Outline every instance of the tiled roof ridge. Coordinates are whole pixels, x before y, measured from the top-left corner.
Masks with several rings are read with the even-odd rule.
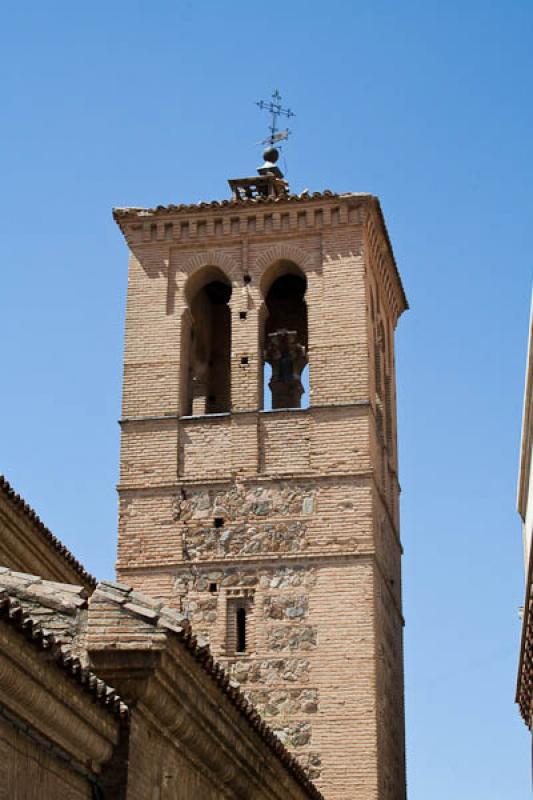
[[[197,203],[159,205],[153,208],[131,207],[117,207],[113,209],[113,216],[115,220],[131,215],[136,216],[150,216],[156,213],[170,213],[199,210],[214,208],[239,207],[300,202],[314,200],[350,197],[351,193],[336,193],[328,189],[321,191],[299,193],[280,196],[261,196],[245,199],[229,199],[209,201],[201,201]],[[361,197],[370,195],[366,193],[361,193]]]
[[[103,707],[120,720],[126,720],[129,714],[128,708],[117,692],[81,663],[80,659],[72,654],[67,646],[54,634],[48,631],[25,610],[16,597],[11,596],[6,589],[0,586],[0,618],[4,620],[18,630],[40,651],[49,651],[58,667],[84,691],[92,696],[95,702]]]
[[[189,621],[175,609],[169,607],[149,596],[136,591],[124,584],[111,581],[100,581],[95,591],[95,599],[100,588],[103,594],[109,596],[131,613],[139,616],[152,624],[166,629],[182,643],[213,681],[219,686],[239,712],[264,741],[293,776],[314,800],[324,800],[323,796],[309,778],[297,760],[286,748],[241,691],[237,682],[231,680],[223,668],[213,657],[206,641],[198,638],[194,635]]]
[[[26,518],[31,522],[36,530],[47,539],[47,540],[63,557],[85,582],[94,587],[97,583],[96,578],[89,573],[68,549],[50,530],[42,521],[35,511],[13,488],[4,476],[0,474],[0,490],[13,506],[23,513]]]
[[[37,603],[47,608],[70,614],[88,606],[87,600],[89,593],[83,585],[72,584],[48,580],[32,574],[19,572],[0,565],[0,585],[6,589],[10,596]]]

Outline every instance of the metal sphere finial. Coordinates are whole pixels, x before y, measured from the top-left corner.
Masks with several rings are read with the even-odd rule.
[[[278,161],[279,157],[279,152],[276,148],[272,147],[267,147],[263,153],[263,157],[265,161],[269,163],[274,164]]]

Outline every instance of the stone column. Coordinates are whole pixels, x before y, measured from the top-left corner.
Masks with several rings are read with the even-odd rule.
[[[299,408],[301,403],[301,396],[304,390],[301,381],[301,374],[307,361],[305,347],[297,342],[297,332],[283,329],[269,334],[266,349],[265,358],[272,367],[272,377],[269,384],[272,394],[272,409],[287,408]]]

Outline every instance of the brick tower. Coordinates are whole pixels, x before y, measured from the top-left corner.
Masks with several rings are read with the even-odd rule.
[[[188,613],[196,633],[208,639],[215,657],[229,670],[284,742],[294,752],[328,800],[405,800],[402,626],[396,431],[394,329],[407,305],[378,200],[373,195],[323,193],[291,195],[274,163],[266,163],[256,177],[230,181],[233,197],[227,201],[141,209],[116,209],[114,215],[131,250],[127,307],[121,457],[118,578]],[[306,373],[310,383],[309,404],[305,400]]]

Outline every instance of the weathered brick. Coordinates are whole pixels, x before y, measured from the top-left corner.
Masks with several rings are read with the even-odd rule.
[[[395,407],[394,330],[406,303],[377,200],[369,195],[325,195],[287,202],[164,211],[117,217],[131,250],[126,327],[121,464],[118,575],[136,588],[184,611],[196,632],[208,638],[214,654],[253,696],[265,696],[264,708],[281,708],[280,735],[296,753],[328,800],[404,800],[405,788],[401,585]],[[266,340],[281,311],[266,308],[272,281],[287,274],[306,278],[307,349],[310,380],[310,408],[263,411],[263,369]],[[230,287],[229,322],[211,313],[208,298],[198,299],[203,283],[215,279]],[[191,346],[191,330],[207,349],[215,347],[208,325],[226,341],[228,323],[231,328],[231,353],[219,347],[214,362]],[[207,384],[216,375],[228,414],[203,414],[221,398],[210,399]],[[246,652],[229,652],[237,643],[236,615],[239,606],[246,611]],[[304,323],[301,305],[293,304],[285,329]],[[312,692],[307,710],[293,698]],[[228,362],[227,382],[220,378],[220,368]],[[161,223],[173,226],[170,239]]]

